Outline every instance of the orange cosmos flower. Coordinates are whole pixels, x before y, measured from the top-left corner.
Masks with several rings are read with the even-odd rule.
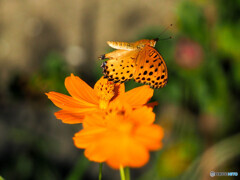
[[[163,130],[160,126],[153,124],[155,119],[155,115],[150,107],[144,106],[134,109],[127,103],[120,100],[113,100],[109,105],[105,113],[94,114],[86,116],[86,117],[83,123],[83,128],[80,132],[76,133],[73,139],[76,147],[85,149],[85,155],[89,160],[101,163],[102,162],[106,162],[111,167],[117,169],[121,167],[140,167],[147,163],[149,159],[149,150],[156,150],[162,147],[161,141],[163,137]]]
[[[110,101],[117,99],[122,99],[127,101],[131,106],[135,108],[139,107],[144,104],[145,104],[149,101],[153,94],[153,90],[147,85],[136,88],[129,91],[125,93],[125,88],[124,84],[116,84],[101,77],[99,81],[95,84],[94,88],[92,88],[82,80],[78,77],[72,74],[65,79],[65,86],[71,96],[68,96],[60,93],[54,92],[45,93],[51,101],[58,107],[63,109],[55,113],[56,118],[61,120],[65,123],[71,124],[82,123],[85,116],[89,114],[96,113],[107,108]],[[156,105],[156,103],[150,103],[147,105],[152,106]]]

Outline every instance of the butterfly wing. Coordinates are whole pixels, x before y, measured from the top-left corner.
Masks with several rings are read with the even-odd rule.
[[[133,51],[121,50],[117,50],[110,53],[106,54],[106,57],[110,59],[102,63],[102,65],[104,76],[106,79],[107,77],[109,81],[112,81],[116,83],[118,82],[122,83],[133,78],[133,75],[135,71],[135,66],[136,58],[139,52],[140,51]]]
[[[134,75],[134,80],[139,83],[149,84],[151,87],[156,88],[160,88],[164,87],[167,83],[168,79],[168,73],[166,64],[162,57],[157,50],[150,46],[145,46],[139,53],[139,54],[136,61],[136,69]]]

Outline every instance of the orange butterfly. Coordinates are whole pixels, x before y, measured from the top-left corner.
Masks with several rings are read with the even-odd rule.
[[[119,42],[109,41],[107,42],[110,47],[118,49],[114,51],[103,55],[99,57],[100,60],[109,59],[103,63],[101,67],[103,68],[104,77],[111,81],[116,83],[118,82],[122,83],[128,80],[133,79],[137,82],[147,84],[154,88],[162,88],[167,84],[168,80],[168,73],[166,64],[159,52],[154,48],[158,38],[150,40],[145,39],[141,40],[131,43],[123,42]]]

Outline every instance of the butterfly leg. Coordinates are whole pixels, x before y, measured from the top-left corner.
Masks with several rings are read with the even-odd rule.
[[[98,57],[100,59],[98,60],[112,59],[117,57],[118,55],[119,57],[118,52],[114,51],[106,54],[104,54]]]
[[[98,60],[112,59],[117,57],[118,52],[112,51],[114,52],[112,52],[105,54],[102,55],[98,57],[100,59]]]
[[[102,55],[98,57],[99,60],[103,60],[106,59],[105,56],[105,54]]]

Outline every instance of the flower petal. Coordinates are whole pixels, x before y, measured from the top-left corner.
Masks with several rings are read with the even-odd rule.
[[[103,141],[106,140],[106,136],[105,132],[106,130],[105,128],[93,127],[89,127],[91,128],[84,129],[80,131],[81,132],[75,134],[74,141],[76,147],[81,148],[85,148],[85,152],[84,153],[87,158],[92,161],[99,162],[99,163],[105,161],[108,156],[108,149],[106,149]]]
[[[153,123],[155,119],[155,115],[154,112],[153,112],[151,107],[143,106],[134,110],[133,111],[130,115],[131,119],[132,119],[137,123],[141,125],[146,125],[151,124]]]
[[[102,154],[99,152],[104,151],[104,147],[103,149],[98,149],[100,148],[96,147],[96,144],[92,144],[91,146],[87,146],[89,147],[85,149],[84,154],[90,161],[92,161],[96,162],[101,163],[105,161],[106,161],[107,157]]]
[[[71,97],[60,93],[54,92],[48,92],[50,93],[46,93],[46,94],[51,101],[58,107],[62,109],[67,110],[78,112],[83,112],[87,111],[94,110],[97,108],[97,105],[89,103],[85,101],[81,100],[77,100]]]
[[[139,143],[143,145],[149,150],[156,150],[162,147],[162,145],[161,141],[163,138],[164,134],[163,130],[160,126],[153,124],[154,125],[146,126],[141,126],[137,128],[134,135],[134,139],[139,142]]]
[[[93,104],[98,104],[98,99],[99,99],[95,92],[91,87],[78,77],[71,74],[71,76],[67,77],[65,80],[65,86],[71,96],[75,99],[79,100],[83,100]]]
[[[118,98],[120,98],[124,100],[134,107],[137,107],[147,103],[153,95],[153,89],[151,89],[148,85],[144,85],[133,89],[119,96]]]
[[[62,121],[63,123],[72,124],[82,123],[83,121],[83,120],[87,114],[89,114],[97,112],[99,110],[91,110],[87,112],[88,111],[81,113],[75,112],[73,111],[61,110],[59,111],[55,113],[54,113],[57,119],[63,120]]]
[[[112,156],[110,156],[107,160],[107,164],[113,168],[115,169],[119,169],[121,166],[126,167],[126,166],[133,167],[140,167],[147,163],[147,162],[149,159],[149,154],[147,150],[143,146],[132,139],[128,137],[126,138],[123,137],[123,138],[117,140],[117,141],[119,145],[115,146],[109,146],[106,148],[112,148]]]
[[[62,120],[63,123],[72,124],[82,123],[83,119],[84,119],[84,115],[81,113],[73,113],[69,111],[63,110],[61,110],[53,114],[57,117],[55,118]]]
[[[105,128],[99,128],[93,127],[91,128],[83,129],[77,133],[75,135],[73,138],[75,146],[79,148],[85,148],[89,146],[90,145],[96,144],[98,140],[103,136],[101,135],[105,132]]]
[[[85,120],[83,124],[84,129],[85,128],[94,127],[99,128],[106,127],[105,122],[102,116],[105,113],[101,111],[98,112],[87,116],[86,116]]]

